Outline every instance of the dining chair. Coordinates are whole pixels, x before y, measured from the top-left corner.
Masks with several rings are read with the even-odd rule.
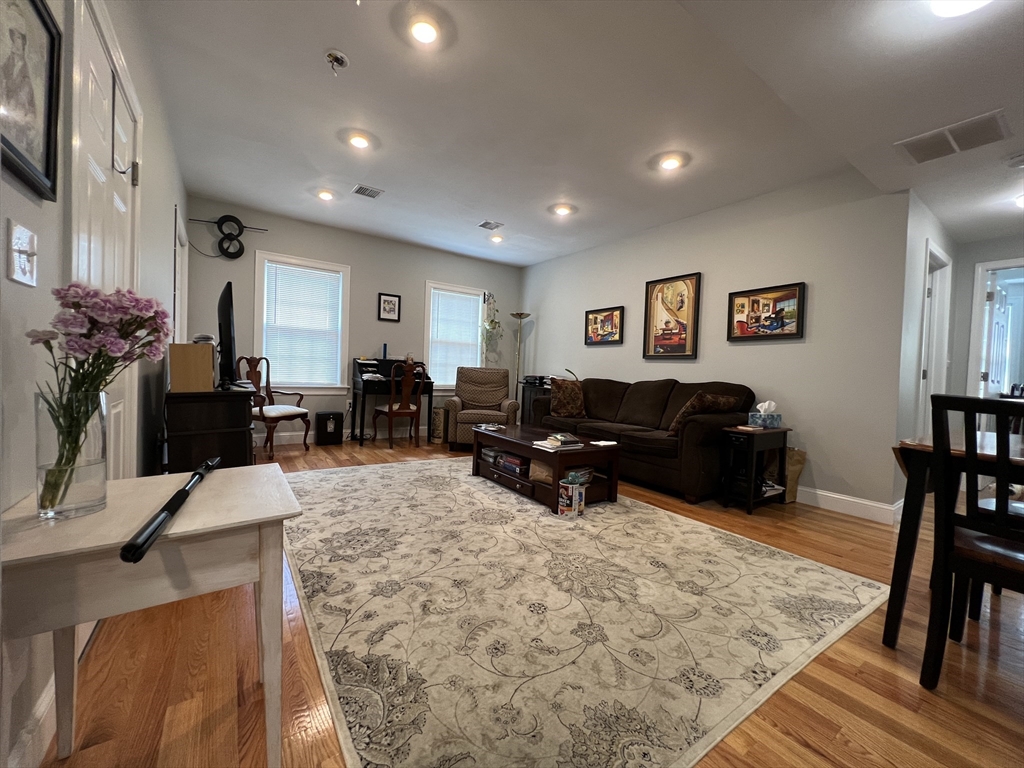
[[[269,447],[269,459],[274,460],[274,433],[279,423],[283,421],[301,420],[305,426],[303,440],[304,450],[309,451],[308,436],[310,425],[307,409],[300,407],[304,396],[300,393],[272,389],[270,377],[270,360],[265,357],[249,357],[241,356],[236,359],[236,379],[241,380],[243,377],[251,383],[256,392],[253,398],[252,419],[265,423],[266,433],[264,448]],[[291,396],[298,397],[295,405],[280,405],[275,402],[275,395]],[[245,360],[247,370],[242,374],[241,364]],[[261,365],[266,371],[264,388]]]
[[[373,435],[371,439],[375,441],[378,433],[377,421],[380,416],[386,416],[388,425],[388,436],[389,448],[393,448],[394,431],[394,420],[398,418],[410,418],[410,440],[414,440],[415,447],[419,447],[419,439],[422,389],[427,378],[427,372],[423,363],[395,363],[392,367],[390,380],[391,384],[388,404],[375,407],[373,417]]]
[[[970,585],[990,583],[1019,592],[1024,592],[1024,529],[1010,512],[1009,486],[1012,479],[1019,478],[1024,470],[1011,459],[1010,421],[1024,413],[1024,404],[1005,400],[943,395],[932,395],[933,448],[932,470],[935,492],[935,521],[933,581],[926,643],[920,681],[923,687],[934,690],[940,677],[947,634],[954,640],[962,638],[965,613]],[[995,461],[979,459],[979,416],[991,416],[995,424]],[[979,499],[979,476],[994,477],[996,496],[989,510]],[[961,414],[963,418],[963,449],[954,451],[950,433],[950,413]],[[956,513],[962,471],[965,479],[966,514]]]

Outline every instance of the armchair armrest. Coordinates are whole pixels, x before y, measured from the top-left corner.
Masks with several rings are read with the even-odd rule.
[[[453,414],[463,410],[463,403],[461,398],[457,396],[453,396],[445,401],[445,409]]]
[[[291,392],[272,389],[271,392],[276,395],[296,396],[298,399],[295,405],[296,407],[300,407],[304,396],[302,393],[295,392]]]
[[[551,396],[538,396],[532,402],[532,406],[533,426],[540,426],[541,420],[546,416],[550,415],[551,401]]]
[[[505,398],[498,406],[499,410],[508,416],[508,421],[510,426],[515,424],[520,405],[517,400]]]

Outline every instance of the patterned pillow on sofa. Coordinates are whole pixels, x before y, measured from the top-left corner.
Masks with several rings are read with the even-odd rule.
[[[586,418],[584,406],[582,386],[578,380],[574,380],[551,378],[551,403],[550,414],[557,417],[568,418]]]
[[[740,403],[740,398],[722,395],[706,394],[702,391],[698,391],[694,396],[689,399],[676,415],[668,430],[669,435],[677,435],[680,430],[685,419],[692,415],[717,413],[726,413],[736,411]]]

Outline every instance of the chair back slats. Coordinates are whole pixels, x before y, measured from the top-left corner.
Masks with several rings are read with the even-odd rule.
[[[935,488],[936,532],[937,556],[940,548],[948,552],[951,547],[955,528],[959,527],[990,535],[1024,542],[1024,533],[1019,524],[1012,521],[1009,509],[1010,482],[1015,475],[1019,478],[1024,471],[1014,467],[1011,452],[1011,422],[1024,416],[1024,402],[945,395],[932,395],[933,456],[932,463],[933,483]],[[979,487],[982,476],[994,478],[996,492],[994,509],[982,508],[979,503]],[[950,436],[950,412],[963,414],[964,433],[962,441],[962,457],[958,463],[953,456],[961,452]],[[995,456],[992,460],[990,443],[983,448],[986,456],[982,459],[979,441],[979,426],[987,422],[990,416],[995,424]],[[960,478],[957,463],[962,470],[966,485],[965,499],[966,515],[955,514]]]
[[[391,388],[389,404],[392,410],[409,411],[413,404],[419,405],[425,380],[427,376],[425,366],[421,363],[397,363],[392,367],[391,376]]]
[[[245,378],[252,384],[256,392],[254,399],[256,405],[275,405],[270,382],[270,360],[265,357],[253,357],[239,356],[236,361],[236,379]],[[263,376],[261,364],[266,368],[266,384],[265,391],[262,390]],[[248,369],[243,374],[241,370],[241,364],[244,360]]]

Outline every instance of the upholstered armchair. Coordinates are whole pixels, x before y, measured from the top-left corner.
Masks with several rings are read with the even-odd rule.
[[[499,424],[511,426],[516,423],[519,406],[517,401],[509,398],[509,373],[508,369],[465,367],[458,367],[456,377],[455,396],[446,401],[448,439],[450,448],[454,450],[457,444],[467,444],[473,441],[472,428],[478,424]]]

